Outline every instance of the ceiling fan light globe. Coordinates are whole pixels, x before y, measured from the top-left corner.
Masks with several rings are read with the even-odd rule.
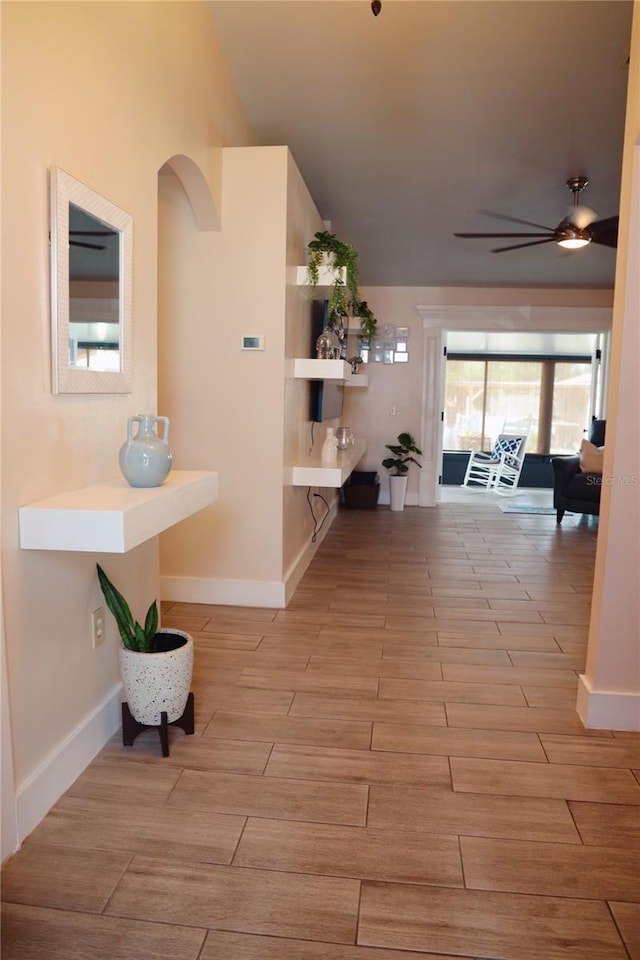
[[[569,238],[558,240],[558,245],[566,249],[574,250],[579,249],[591,243],[590,238],[582,237],[573,237]]]
[[[589,244],[592,238],[590,232],[586,229],[580,228],[566,219],[556,229],[557,244],[566,249],[572,250],[579,249]]]

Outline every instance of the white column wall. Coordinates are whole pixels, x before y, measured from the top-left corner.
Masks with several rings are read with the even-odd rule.
[[[160,279],[161,283],[159,397],[160,407],[171,419],[175,465],[220,471],[220,492],[217,504],[161,535],[162,594],[165,599],[207,602],[276,605],[281,601],[282,565],[282,484],[284,384],[286,208],[288,151],[283,147],[225,149],[223,154],[222,225],[220,233],[200,233],[196,229],[184,194],[173,178],[161,177]],[[241,351],[241,335],[263,335],[264,351]]]
[[[640,188],[640,3],[635,2],[623,168],[612,340],[603,485],[597,549],[595,578],[586,672],[580,679],[578,710],[587,727],[640,730],[640,431],[638,423],[640,408]]]

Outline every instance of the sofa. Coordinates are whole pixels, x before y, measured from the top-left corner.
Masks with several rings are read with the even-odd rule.
[[[602,473],[583,472],[580,468],[580,455],[564,457],[553,457],[551,463],[553,468],[554,494],[553,505],[556,511],[556,520],[559,525],[566,511],[595,516],[599,515],[602,480]],[[606,420],[593,420],[590,426],[587,439],[596,447],[604,447]]]

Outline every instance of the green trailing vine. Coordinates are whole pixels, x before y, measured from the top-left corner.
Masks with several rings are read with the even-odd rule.
[[[358,277],[357,252],[351,244],[339,240],[336,235],[327,231],[316,232],[308,247],[307,279],[313,291],[318,285],[320,268],[325,262],[331,271],[337,274],[341,269],[346,268],[346,284],[338,277],[334,283],[329,303],[329,317],[347,316],[349,300],[353,302],[358,301]]]
[[[377,330],[377,319],[369,307],[366,301],[355,300],[350,305],[351,315],[358,318],[360,322],[360,329],[359,338],[362,340],[370,340],[376,336]]]

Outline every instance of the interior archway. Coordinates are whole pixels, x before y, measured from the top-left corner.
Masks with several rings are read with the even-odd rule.
[[[212,469],[211,458],[202,442],[200,411],[209,407],[211,386],[201,366],[214,340],[211,322],[211,306],[215,299],[215,283],[213,266],[219,258],[221,236],[218,211],[208,183],[198,165],[187,156],[173,156],[159,170],[158,191],[157,346],[157,412],[170,420],[170,444],[175,468],[186,470]],[[160,559],[161,575],[166,575],[168,563],[184,570],[184,562],[177,554],[185,541],[191,542],[204,519],[200,513],[195,525],[186,520],[181,524],[179,533],[168,531],[160,537]]]
[[[198,165],[189,157],[183,154],[176,154],[166,161],[159,171],[160,178],[169,175],[177,176],[189,201],[198,230],[207,231],[220,231],[220,217],[208,182]]]

